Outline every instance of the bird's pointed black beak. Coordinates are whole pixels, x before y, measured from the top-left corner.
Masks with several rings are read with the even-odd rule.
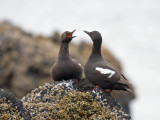
[[[84,32],[90,36],[90,32],[84,30]]]
[[[76,30],[76,29],[72,31],[72,35]]]
[[[72,36],[72,39],[76,37],[78,36]]]
[[[72,35],[76,30],[76,29],[72,31]],[[72,36],[72,39],[76,37],[78,36]]]

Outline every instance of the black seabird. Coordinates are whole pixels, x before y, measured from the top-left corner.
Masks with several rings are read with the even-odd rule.
[[[51,75],[53,79],[53,80],[58,81],[72,79],[76,79],[76,81],[82,78],[83,67],[81,65],[77,60],[71,58],[69,54],[69,44],[71,40],[75,37],[77,36],[72,36],[72,34],[73,34],[75,30],[73,32],[69,32],[67,31],[62,34],[61,39],[61,44],[59,52],[58,60],[55,63],[51,69]]]
[[[131,85],[128,80],[124,77],[120,71],[110,63],[104,60],[101,54],[101,49],[102,39],[101,34],[97,31],[87,32],[89,31],[83,31],[86,33],[90,36],[93,42],[92,52],[86,64],[84,69],[86,77],[89,81],[98,87],[99,86],[106,90],[108,93],[111,90],[122,90],[126,91],[126,90],[131,92]]]

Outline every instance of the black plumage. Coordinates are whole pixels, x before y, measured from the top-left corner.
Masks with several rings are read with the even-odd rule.
[[[71,58],[71,56],[69,54],[69,45],[70,41],[76,36],[72,36],[72,34],[73,34],[75,30],[73,32],[69,32],[67,31],[62,34],[61,39],[61,44],[59,52],[58,60],[55,63],[51,69],[51,75],[53,79],[53,80],[58,81],[72,79],[76,79],[78,80],[82,78],[83,67],[81,65],[77,60]]]
[[[120,71],[110,63],[108,61],[104,60],[101,54],[101,49],[102,39],[101,35],[98,31],[94,31],[90,32],[84,31],[86,33],[90,36],[93,42],[92,52],[85,66],[84,72],[85,72],[86,77],[89,81],[95,85],[98,85],[104,89],[115,90],[122,90],[126,91],[127,90],[131,92],[131,85],[128,80],[124,77]]]

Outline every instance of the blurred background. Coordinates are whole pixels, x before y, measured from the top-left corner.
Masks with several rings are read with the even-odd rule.
[[[73,57],[79,60],[82,64],[84,66],[91,51],[91,39],[82,31],[85,30],[90,31],[97,30],[102,34],[103,40],[103,47],[102,49],[104,58],[113,64],[122,71],[133,85],[135,90],[134,96],[126,92],[112,92],[113,96],[119,101],[125,111],[131,115],[133,120],[149,120],[153,119],[156,120],[160,119],[159,114],[160,103],[159,105],[160,97],[159,91],[160,85],[160,81],[158,77],[160,73],[160,0],[136,0],[132,1],[124,0],[103,0],[99,1],[95,0],[66,0],[68,1],[60,0],[36,0],[32,1],[24,0],[1,0],[0,3],[0,87],[11,91],[19,98],[21,98],[37,86],[42,85],[48,82],[53,82],[49,74],[50,69],[56,60],[59,49],[60,35],[66,30],[71,31],[77,28],[77,31],[73,34],[77,36],[72,42],[70,48],[70,52]]]

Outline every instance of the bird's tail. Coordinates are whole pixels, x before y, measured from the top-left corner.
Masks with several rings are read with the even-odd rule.
[[[134,92],[133,88],[129,87],[125,87],[126,90],[131,93],[134,94]]]
[[[132,85],[126,78],[122,77],[121,78],[118,82],[118,83],[123,84],[123,85],[126,90],[134,95],[134,93],[135,95],[134,90]]]

